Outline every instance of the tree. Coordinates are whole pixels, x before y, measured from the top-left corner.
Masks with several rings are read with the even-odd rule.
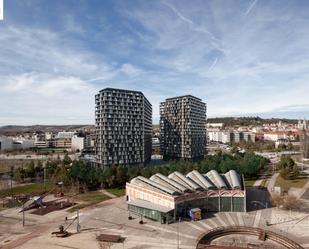
[[[33,161],[31,160],[29,164],[27,165],[26,172],[27,176],[32,178],[35,177],[35,165]]]
[[[293,159],[289,156],[285,156],[283,155],[277,165],[277,167],[280,171],[280,175],[285,179],[294,179],[298,177],[300,172],[296,164]]]
[[[65,154],[65,155],[62,161],[64,165],[70,165],[72,162],[71,158],[67,155],[69,154]]]
[[[120,166],[122,165],[118,166],[117,165],[116,174],[116,182],[118,186],[124,187],[128,179],[127,170],[128,169],[124,166]]]

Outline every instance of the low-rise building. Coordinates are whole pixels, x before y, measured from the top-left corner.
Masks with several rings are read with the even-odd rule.
[[[62,139],[71,139],[74,135],[75,134],[77,133],[73,131],[74,132],[68,131],[70,132],[66,131],[61,131],[63,132],[58,132],[57,138]]]
[[[84,149],[85,145],[85,139],[84,137],[80,137],[76,135],[74,135],[71,140],[71,149],[74,151],[82,151]]]
[[[8,150],[12,150],[13,148],[13,139],[8,137],[3,136],[1,137],[0,138],[0,151]]]
[[[24,150],[29,149],[35,147],[34,140],[24,139],[14,139],[13,144],[13,148],[16,149],[22,149]]]
[[[62,139],[58,139],[54,140],[52,146],[49,147],[59,148],[70,149],[72,146],[72,140],[68,138],[60,138]]]
[[[238,143],[243,141],[247,142],[250,141],[254,143],[255,141],[255,135],[253,132],[249,132],[231,131],[226,131],[214,130],[210,130],[209,129],[208,134],[209,141],[224,143]]]
[[[126,196],[129,212],[165,223],[169,223],[174,221],[181,217],[187,217],[190,210],[194,208],[198,208],[205,212],[246,212],[246,191],[243,177],[232,170],[224,174],[220,174],[216,171],[212,170],[203,175],[194,169],[186,175],[184,175],[176,171],[167,176],[158,173],[149,178],[150,179],[140,176],[136,177],[126,184]]]
[[[268,133],[264,133],[264,140],[273,141],[275,142],[280,139],[287,139],[287,133],[285,132],[266,132]]]

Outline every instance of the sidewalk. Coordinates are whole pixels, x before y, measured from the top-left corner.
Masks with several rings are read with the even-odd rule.
[[[255,187],[257,187],[261,185],[264,179],[259,179],[255,181],[253,185]]]
[[[268,183],[267,188],[270,194],[271,194],[273,193],[276,180],[279,175],[279,173],[275,173],[269,180]]]
[[[100,192],[107,196],[111,198],[117,198],[117,196],[109,192],[104,189],[102,189],[98,191]]]
[[[302,196],[309,188],[309,179],[306,184],[301,188],[292,188],[289,190],[289,194],[291,194],[298,198],[298,199],[302,197]]]

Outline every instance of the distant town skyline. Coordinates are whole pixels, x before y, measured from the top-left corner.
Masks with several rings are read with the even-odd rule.
[[[0,20],[0,125],[63,124],[95,124],[94,97],[99,90],[108,87],[141,91],[153,106],[153,123],[159,123],[159,104],[167,98],[182,95],[190,94],[202,99],[207,105],[207,117],[238,116],[253,116],[303,119],[309,117],[309,75],[308,71],[309,55],[309,35],[307,31],[309,24],[309,2],[305,1],[228,0],[204,1],[187,1],[165,0],[159,1],[65,0],[46,1],[32,0],[4,0],[4,20]]]

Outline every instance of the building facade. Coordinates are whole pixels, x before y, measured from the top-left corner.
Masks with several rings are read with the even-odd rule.
[[[71,149],[74,151],[82,151],[85,147],[85,139],[86,138],[82,137],[76,135],[73,135],[72,139],[71,140]]]
[[[309,157],[309,131],[304,129],[301,131],[300,138],[300,145],[301,153],[303,158],[308,159]]]
[[[200,99],[190,95],[170,98],[160,104],[160,127],[161,131],[160,136],[160,144],[162,156],[166,159],[180,158],[187,159],[192,159],[201,158],[205,155],[207,142],[206,135],[206,104]]]
[[[151,146],[152,132],[152,107],[150,103],[143,94],[142,92],[117,89],[107,88],[100,91],[95,97],[96,108],[95,109],[95,138],[95,149],[96,159],[98,166],[102,166],[139,164],[143,164],[151,159],[152,144]]]
[[[220,174],[216,171],[212,170],[204,174],[194,170],[185,175],[176,171],[167,176],[158,173],[150,177],[149,179],[141,176],[136,177],[126,184],[126,195],[129,212],[165,223],[170,223],[176,220],[180,217],[188,217],[188,213],[191,209],[198,208],[204,213],[209,212],[246,212],[246,191],[243,176],[240,176],[236,171],[232,170],[224,174]]]
[[[230,131],[213,130],[209,130],[208,128],[208,133],[207,131],[209,141],[211,141],[223,143],[232,143],[247,142],[251,141],[251,142],[255,143],[255,133],[251,132]]]

